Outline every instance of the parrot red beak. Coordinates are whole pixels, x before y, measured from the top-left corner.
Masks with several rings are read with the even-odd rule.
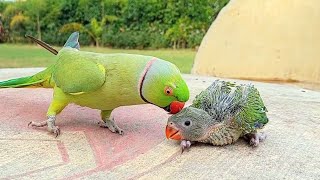
[[[170,111],[168,111],[172,114],[175,114],[181,111],[183,108],[185,104],[184,102],[174,101],[170,104]]]
[[[181,140],[182,138],[181,134],[180,134],[179,130],[176,129],[167,125],[166,128],[166,135],[167,139]]]

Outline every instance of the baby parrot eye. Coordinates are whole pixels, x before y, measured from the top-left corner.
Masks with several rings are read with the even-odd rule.
[[[173,91],[171,87],[166,86],[164,90],[165,94],[169,96],[173,95]]]
[[[184,122],[185,127],[186,126],[190,126],[191,124],[192,123],[188,120]]]

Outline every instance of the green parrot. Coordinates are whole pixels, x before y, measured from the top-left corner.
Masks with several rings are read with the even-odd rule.
[[[122,134],[123,130],[118,127],[111,116],[112,110],[118,107],[123,106],[149,103],[162,108],[171,113],[176,113],[182,109],[185,103],[189,98],[189,90],[177,67],[173,64],[155,57],[129,54],[104,54],[81,51],[78,40],[79,36],[79,32],[74,32],[70,36],[62,49],[58,52],[46,43],[29,36],[33,40],[57,56],[57,60],[55,64],[40,72],[32,76],[24,77],[0,82],[0,88],[35,87],[53,88],[53,99],[47,112],[47,120],[40,122],[34,122],[32,121],[28,124],[34,127],[40,127],[47,126],[48,130],[57,136],[61,133],[59,127],[55,125],[56,116],[69,104],[73,103],[78,105],[101,110],[101,119],[100,126],[108,128],[113,132]]]
[[[266,138],[266,134],[261,132],[256,132],[269,122],[266,114],[267,110],[263,102],[257,89],[252,85],[238,85],[228,82],[216,80],[205,90],[198,95],[196,97],[192,105],[181,110],[180,112],[169,117],[166,129],[166,135],[168,139],[181,140],[181,145],[182,151],[186,148],[190,147],[192,142],[197,142],[210,143],[214,145],[225,145],[233,143],[240,137],[243,137],[249,141],[250,145],[256,146]]]

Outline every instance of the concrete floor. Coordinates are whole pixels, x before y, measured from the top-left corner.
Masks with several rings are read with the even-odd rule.
[[[117,108],[113,113],[119,126],[125,130],[125,134],[120,136],[98,126],[99,116],[99,111],[70,104],[58,117],[57,124],[63,133],[56,139],[43,128],[28,128],[27,123],[32,120],[41,121],[45,119],[45,115],[52,96],[52,89],[0,89],[0,179],[134,179],[300,179],[320,179],[320,92],[313,91],[286,85],[252,82],[258,88],[269,111],[268,115],[270,120],[264,130],[268,135],[266,141],[256,148],[249,147],[243,139],[232,145],[221,147],[216,147],[209,145],[195,145],[188,152],[181,154],[178,142],[165,139],[164,129],[168,115],[162,110],[151,105],[143,105]],[[215,78],[189,75],[184,75],[191,91],[191,100],[202,90],[209,86]],[[29,68],[25,69],[0,69],[0,80],[32,74],[38,71],[42,68]],[[231,80],[236,82],[248,83],[248,81]]]

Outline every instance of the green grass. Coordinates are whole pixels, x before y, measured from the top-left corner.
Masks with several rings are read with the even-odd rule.
[[[41,47],[33,45],[28,45],[6,44],[0,44],[0,68],[26,67],[46,67],[54,63],[56,57],[46,50]],[[158,50],[137,50],[117,49],[103,48],[85,47],[81,47],[81,50],[94,52],[105,53],[126,53],[147,55],[154,56],[171,62],[177,65],[182,73],[190,73],[193,63],[196,52],[197,51],[189,49],[181,50],[164,49]],[[56,49],[60,49],[57,46]]]

